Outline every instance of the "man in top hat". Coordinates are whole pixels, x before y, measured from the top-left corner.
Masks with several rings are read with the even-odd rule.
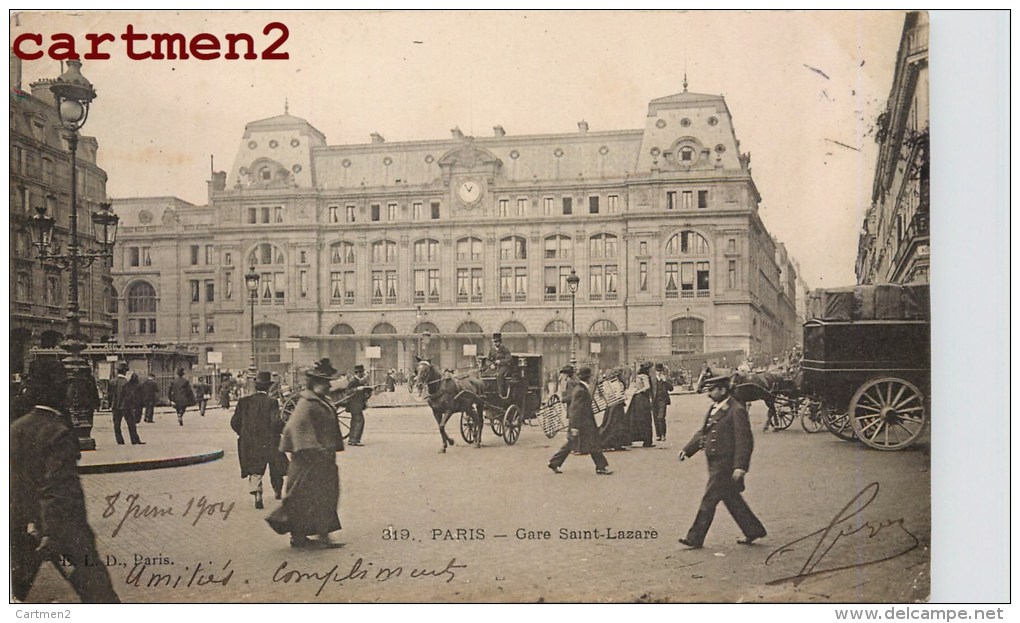
[[[284,426],[279,449],[291,453],[291,463],[288,470],[285,493],[281,506],[272,512],[266,520],[278,534],[291,533],[291,547],[339,547],[343,544],[329,541],[329,533],[341,529],[337,508],[340,494],[339,473],[335,454],[345,448],[335,409],[325,398],[330,390],[330,383],[338,374],[328,358],[317,361],[314,367],[306,372],[306,389],[301,392],[295,410]],[[309,540],[308,535],[318,535],[318,540]]]
[[[568,405],[576,382],[575,375],[575,369],[572,365],[568,364],[559,369],[559,378],[558,376],[557,392],[561,402]]]
[[[277,457],[279,440],[283,427],[283,422],[280,417],[278,401],[267,394],[273,382],[271,373],[267,371],[259,371],[256,376],[254,393],[239,400],[229,425],[238,435],[238,456],[242,478],[248,478],[249,491],[253,495],[256,509],[263,509],[263,478],[268,464],[270,470],[270,478],[276,499],[280,499],[285,471]]]
[[[584,454],[590,454],[595,464],[597,475],[609,475],[613,473],[608,468],[608,463],[602,451],[602,446],[592,408],[591,397],[592,370],[583,366],[577,373],[577,380],[571,387],[567,404],[569,425],[567,442],[552,456],[547,467],[556,474],[562,473],[560,468],[572,451]]]
[[[25,401],[32,409],[10,425],[10,485],[11,584],[13,598],[21,602],[27,598],[40,565],[46,560],[54,561],[83,603],[119,603],[106,567],[101,561],[95,545],[95,537],[87,521],[86,506],[77,466],[80,455],[79,443],[69,416],[65,413],[66,375],[62,362],[51,359],[37,359],[31,364],[26,385]]]
[[[362,437],[365,425],[364,412],[367,406],[367,400],[371,390],[365,383],[366,375],[364,364],[355,364],[353,373],[350,377],[346,392],[348,398],[345,402],[347,411],[351,414],[351,425],[349,437],[349,446],[363,446]]]
[[[723,502],[745,536],[737,543],[748,544],[766,536],[765,528],[751,510],[741,495],[744,490],[744,478],[749,468],[753,445],[753,439],[746,408],[729,395],[729,376],[717,376],[705,380],[704,384],[713,403],[706,416],[702,427],[678,455],[680,462],[704,449],[708,464],[709,480],[696,517],[686,537],[679,539],[680,543],[692,548],[701,548],[713,519],[718,502]]]
[[[502,338],[500,333],[494,333],[492,339],[492,346],[487,357],[489,368],[495,371],[498,395],[502,397],[508,397],[506,385],[506,377],[510,370],[511,366],[511,352],[502,342]]]
[[[178,368],[176,372],[176,377],[173,381],[170,390],[170,400],[173,404],[175,408],[179,425],[183,427],[183,414],[189,406],[196,404],[194,391],[189,381],[184,376],[184,372],[183,368]]]
[[[664,441],[666,437],[666,416],[667,408],[671,401],[669,393],[674,388],[666,375],[665,366],[661,363],[656,363],[654,367],[655,371],[654,380],[654,392],[652,398],[653,418],[656,437],[658,441]]]
[[[117,376],[109,385],[109,400],[112,412],[116,443],[121,446],[125,443],[122,432],[121,425],[122,421],[126,421],[132,445],[139,445],[143,444],[139,437],[135,420],[132,411],[132,404],[131,392],[126,390],[130,368],[126,362],[119,362],[117,366]]]

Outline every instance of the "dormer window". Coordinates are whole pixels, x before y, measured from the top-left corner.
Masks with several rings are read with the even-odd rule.
[[[680,148],[679,153],[679,161],[688,163],[693,161],[695,157],[695,152],[693,148],[689,146],[685,146]]]
[[[272,173],[269,167],[263,167],[258,170],[258,175],[260,180],[266,182],[271,181]]]

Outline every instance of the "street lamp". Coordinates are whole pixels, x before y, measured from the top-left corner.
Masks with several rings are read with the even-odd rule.
[[[79,270],[100,259],[105,263],[111,259],[119,217],[112,212],[110,203],[100,203],[100,210],[91,215],[94,237],[99,249],[83,248],[78,238],[78,218],[76,154],[80,130],[86,122],[90,105],[97,95],[93,85],[80,73],[81,61],[71,58],[65,72],[54,81],[50,88],[53,94],[62,129],[62,137],[67,141],[70,154],[70,205],[69,226],[70,240],[67,253],[61,254],[58,249],[53,249],[52,237],[55,224],[54,217],[47,215],[45,206],[36,207],[37,214],[33,217],[34,243],[41,261],[58,265],[70,272],[67,320],[67,335],[60,347],[69,353],[62,361],[68,373],[67,396],[66,406],[77,434],[81,450],[94,450],[97,442],[91,437],[94,409],[99,406],[91,366],[81,355],[85,345],[80,323],[79,286]]]
[[[244,277],[246,286],[250,293],[251,309],[250,339],[251,341],[251,352],[249,369],[251,373],[251,377],[254,378],[257,371],[255,352],[255,335],[254,331],[255,321],[255,307],[260,279],[260,275],[256,270],[252,264]]]
[[[566,279],[567,285],[571,295],[571,322],[570,365],[576,367],[577,362],[576,355],[576,341],[575,318],[575,308],[576,294],[580,280],[575,271],[572,267],[570,274]]]
[[[686,309],[686,319],[685,326],[686,324],[687,346],[686,353],[692,353],[691,336],[690,313],[689,306]]]

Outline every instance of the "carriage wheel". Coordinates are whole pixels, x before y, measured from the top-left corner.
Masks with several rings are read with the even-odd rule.
[[[519,438],[522,425],[522,415],[520,409],[515,405],[510,405],[506,410],[503,416],[503,439],[507,445],[514,445]]]
[[[842,413],[829,409],[823,408],[821,414],[821,419],[825,426],[832,434],[845,441],[856,441],[857,439],[850,423],[850,418],[848,413]]]
[[[923,396],[916,386],[904,380],[896,378],[882,378],[870,381],[859,388],[853,397],[850,407],[850,417],[853,430],[859,439],[870,447],[880,450],[899,450],[912,444],[923,432],[927,419]]]
[[[340,429],[342,434],[342,438],[346,441],[349,437],[350,433],[351,416],[349,412],[344,411],[337,414]]]
[[[774,430],[783,430],[789,427],[792,423],[796,414],[796,408],[797,402],[786,398],[775,400],[775,417],[772,423]]]
[[[281,409],[281,420],[286,423],[296,407],[299,395],[295,393],[285,399]]]
[[[476,430],[475,423],[475,417],[472,410],[470,411],[463,411],[460,415],[460,428],[462,437],[467,444],[474,444],[476,437],[480,432],[480,428]]]
[[[822,415],[819,404],[814,400],[808,397],[801,399],[799,410],[802,428],[808,433],[812,434],[819,432],[825,428],[825,424],[822,419]]]
[[[504,434],[504,423],[502,417],[492,417],[490,420],[490,427],[493,433],[497,436],[502,437]]]

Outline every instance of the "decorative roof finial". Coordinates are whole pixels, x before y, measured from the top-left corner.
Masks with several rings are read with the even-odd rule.
[[[289,102],[287,98],[285,96],[285,115],[288,114],[289,114]]]
[[[686,71],[684,72],[683,87],[683,91],[685,94],[688,90],[688,83]]]

